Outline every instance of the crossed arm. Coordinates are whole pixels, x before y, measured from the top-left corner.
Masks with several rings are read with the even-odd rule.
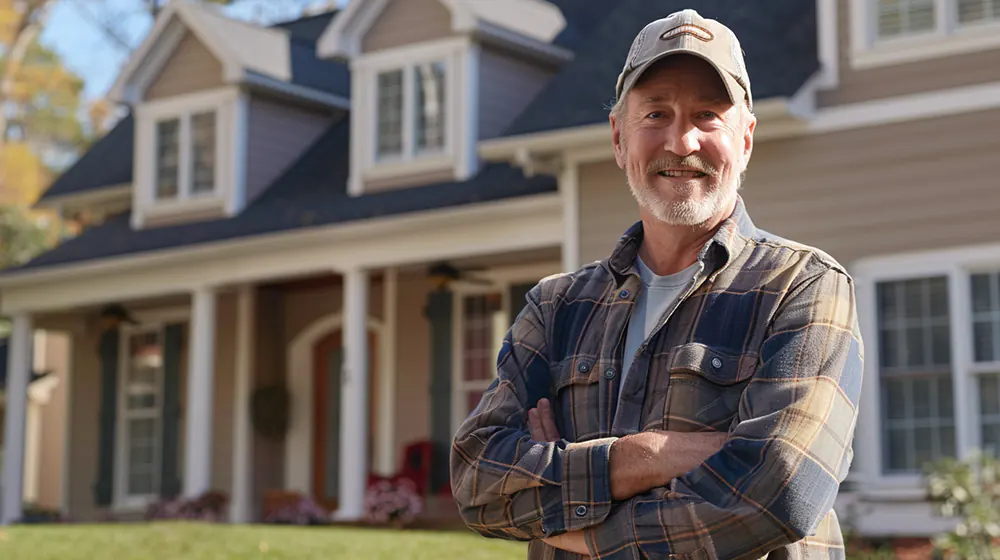
[[[542,315],[535,300],[506,336],[498,364],[498,378],[475,411],[458,430],[452,452],[452,487],[467,525],[484,535],[517,540],[543,539],[556,547],[604,558],[633,557],[638,550],[654,557],[700,553],[722,558],[757,558],[815,532],[830,508],[847,469],[861,383],[862,348],[856,322],[853,288],[847,275],[834,268],[796,284],[775,315],[761,348],[756,374],[744,393],[736,423],[721,448],[688,440],[693,434],[654,432],[583,442],[567,442],[551,432],[543,414],[532,420],[529,384],[548,375]],[[676,477],[674,491],[667,493],[662,487]],[[702,453],[680,453],[685,444]]]

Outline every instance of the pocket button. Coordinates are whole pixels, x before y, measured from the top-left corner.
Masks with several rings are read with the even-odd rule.
[[[717,357],[713,358],[711,363],[713,367],[713,368],[717,369],[721,368],[723,364],[721,359]]]

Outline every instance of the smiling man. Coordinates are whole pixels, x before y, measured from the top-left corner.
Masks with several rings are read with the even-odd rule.
[[[755,227],[738,192],[752,155],[755,126],[751,89],[737,37],[723,25],[688,9],[648,24],[635,39],[617,84],[617,102],[610,116],[616,160],[636,201],[641,220],[629,229],[606,260],[541,281],[528,295],[526,306],[506,336],[498,361],[498,377],[456,434],[452,451],[452,489],[467,525],[485,536],[528,541],[531,558],[845,558],[843,537],[832,505],[849,466],[862,374],[862,344],[857,323],[853,282],[841,265],[820,250],[773,236]]]

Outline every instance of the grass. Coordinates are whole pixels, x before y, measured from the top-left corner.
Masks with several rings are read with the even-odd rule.
[[[6,528],[0,532],[0,558],[7,560],[75,560],[79,559],[154,560],[180,559],[191,560],[380,559],[416,560],[446,558],[477,560],[519,560],[526,557],[526,544],[483,538],[469,532],[450,531],[388,530],[383,529],[241,525],[216,525],[189,523],[66,525],[29,525]]]

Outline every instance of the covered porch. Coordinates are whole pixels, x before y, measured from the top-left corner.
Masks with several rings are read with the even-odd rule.
[[[14,275],[3,282],[3,312],[13,317],[3,488],[20,488],[23,481],[25,412],[15,395],[26,395],[32,333],[36,328],[66,332],[72,339],[67,425],[65,513],[77,520],[139,517],[151,502],[169,496],[196,497],[208,491],[222,491],[230,497],[229,519],[235,522],[258,521],[270,493],[293,491],[312,498],[343,520],[360,520],[369,478],[400,474],[406,451],[425,452],[430,460],[415,471],[426,498],[448,489],[447,447],[452,433],[489,383],[498,343],[523,301],[524,292],[542,277],[561,271],[563,231],[558,195],[542,195],[476,207],[294,234],[172,254],[143,255],[67,270],[40,271],[20,281]],[[16,522],[22,515],[18,493],[3,492],[2,522]]]

